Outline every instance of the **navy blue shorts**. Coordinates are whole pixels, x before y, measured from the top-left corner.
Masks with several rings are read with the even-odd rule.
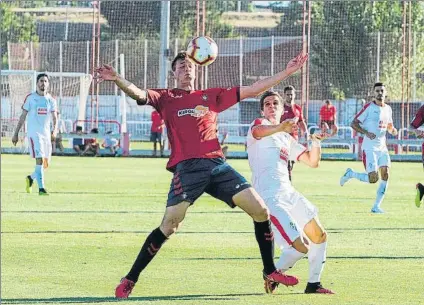
[[[171,184],[167,202],[167,206],[172,206],[184,201],[190,202],[192,204],[205,192],[214,197],[225,202],[231,207],[235,207],[232,197],[236,194],[245,189],[251,187],[247,180],[231,167],[224,159],[220,158],[209,159],[203,158],[201,159],[191,159],[183,161],[177,164]]]

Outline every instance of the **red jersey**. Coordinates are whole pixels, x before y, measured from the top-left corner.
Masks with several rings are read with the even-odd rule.
[[[325,105],[321,107],[320,112],[320,116],[322,121],[335,121],[336,108],[332,105],[329,107],[326,106],[328,105]]]
[[[219,157],[224,158],[217,135],[217,119],[218,113],[225,110],[238,102],[240,98],[240,87],[233,87],[231,88],[212,88],[204,90],[188,91],[180,89],[147,89],[148,99],[147,104],[152,106],[157,110],[164,121],[167,128],[168,139],[172,148],[170,158],[167,165],[168,170],[173,171],[178,163],[187,159],[200,158],[215,158]]]
[[[162,126],[164,123],[164,122],[160,115],[157,111],[153,111],[151,115],[151,119],[152,123],[151,128],[151,132],[157,132],[161,133],[162,131]]]
[[[302,109],[300,105],[294,104],[293,108],[291,105],[284,104],[284,111],[280,120],[280,122],[282,122],[288,119],[298,118],[298,122],[302,122],[304,121],[303,116]],[[291,134],[297,141],[298,139],[298,133],[299,135],[298,127],[294,127],[293,131]]]
[[[424,105],[422,105],[418,110],[416,113],[414,118],[412,122],[410,123],[413,128],[417,129],[424,124]]]

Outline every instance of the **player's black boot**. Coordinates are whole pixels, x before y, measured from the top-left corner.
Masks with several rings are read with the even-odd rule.
[[[334,292],[329,289],[324,288],[321,284],[320,282],[312,283],[308,282],[304,292],[307,294],[315,293],[318,294],[335,294]]]
[[[416,192],[415,201],[415,205],[418,207],[420,207],[422,200],[422,199],[424,195],[424,186],[420,183],[419,182],[416,186]]]
[[[26,178],[26,191],[27,193],[31,193],[32,191],[33,180],[29,174]]]
[[[39,195],[42,196],[47,196],[50,194],[45,190],[47,189],[41,188],[39,190]]]

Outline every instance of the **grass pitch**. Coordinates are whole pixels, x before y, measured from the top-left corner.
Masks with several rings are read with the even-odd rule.
[[[383,215],[371,215],[369,211],[374,200],[377,185],[369,185],[355,181],[348,182],[342,189],[337,183],[346,167],[362,170],[361,162],[324,162],[315,171],[297,163],[294,172],[294,185],[319,207],[319,216],[329,235],[329,245],[322,283],[338,294],[331,296],[302,294],[308,277],[307,259],[302,260],[288,273],[300,276],[301,284],[292,288],[280,287],[274,296],[264,294],[259,251],[254,237],[252,220],[238,209],[231,210],[224,204],[205,194],[190,208],[181,230],[168,241],[142,275],[129,299],[118,302],[124,304],[212,304],[216,305],[255,304],[423,304],[424,251],[424,210],[414,206],[415,184],[424,178],[420,163],[393,163],[388,191],[382,206],[387,213]],[[163,215],[171,174],[164,170],[166,159],[143,159],[54,157],[51,168],[46,172],[46,187],[52,194],[48,197],[39,197],[34,187],[34,194],[26,194],[24,177],[33,170],[34,161],[27,156],[3,155],[1,180],[2,210],[1,285],[2,303],[7,304],[109,304],[114,301],[114,287],[129,269],[148,233],[159,225]],[[250,178],[247,160],[229,160],[230,164]]]

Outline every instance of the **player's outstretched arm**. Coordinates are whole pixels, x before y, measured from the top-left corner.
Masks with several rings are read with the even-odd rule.
[[[249,86],[245,86],[240,88],[240,100],[251,97],[255,97],[260,94],[276,85],[290,76],[300,69],[308,59],[308,54],[301,53],[290,61],[287,65],[285,70],[278,73],[272,76],[256,82]]]
[[[369,132],[360,126],[360,122],[359,120],[355,118],[352,122],[351,125],[352,128],[356,131],[365,135],[372,140],[373,139],[377,136],[373,133]]]
[[[276,125],[261,125],[253,126],[252,129],[252,134],[255,139],[260,139],[264,137],[269,136],[278,132],[284,132],[291,133],[293,128],[296,124],[295,121],[291,120],[286,120],[281,123]]]
[[[114,68],[109,65],[103,65],[95,70],[96,74],[95,78],[99,84],[104,81],[112,81],[122,90],[129,96],[138,102],[138,103],[143,105],[147,103],[147,91],[139,88],[124,78],[115,71]]]
[[[58,132],[58,115],[57,111],[53,111],[52,114],[52,126],[53,124],[51,139],[52,137],[52,141],[55,140],[56,137]]]
[[[316,137],[316,135],[312,135],[311,137],[312,141],[311,146],[311,150],[302,154],[299,158],[299,161],[307,165],[312,168],[316,168],[319,167],[320,162],[321,158],[321,140]]]
[[[12,137],[12,142],[15,147],[18,141],[19,132],[23,125],[26,119],[26,118],[28,111],[24,109],[23,109],[22,113],[20,117],[17,125],[13,136]]]

